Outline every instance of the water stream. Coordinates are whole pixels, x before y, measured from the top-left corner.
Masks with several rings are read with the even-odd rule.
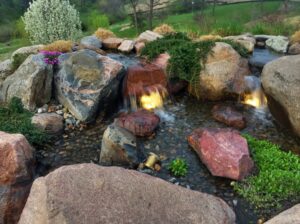
[[[151,152],[155,153],[166,158],[162,163],[162,169],[158,172],[150,170],[144,170],[148,174],[159,177],[178,185],[218,196],[224,199],[236,212],[238,223],[256,223],[259,218],[267,218],[279,212],[279,209],[255,211],[245,200],[241,198],[235,193],[230,185],[231,181],[223,178],[213,177],[202,163],[194,151],[188,145],[186,138],[194,129],[201,127],[225,127],[225,125],[217,122],[212,118],[211,109],[217,103],[213,102],[202,102],[198,101],[186,93],[183,93],[172,100],[168,100],[165,104],[164,109],[156,112],[163,118],[155,137],[151,139],[141,139],[141,147],[145,155]],[[38,170],[38,175],[44,175],[52,170],[64,165],[93,162],[98,163],[99,156],[101,148],[102,135],[108,125],[112,123],[114,118],[117,117],[117,113],[103,121],[99,120],[82,131],[76,130],[68,133],[42,148],[37,149],[37,158],[39,163]],[[267,108],[258,110],[253,107],[236,102],[227,101],[220,104],[234,106],[246,117],[247,123],[247,127],[242,131],[260,139],[266,139],[281,146],[285,150],[291,150],[296,153],[300,154],[300,140],[292,136],[288,130],[284,130],[277,126]],[[189,170],[187,176],[183,178],[176,178],[172,177],[167,169],[168,163],[177,157],[181,157],[186,159],[189,165]],[[125,61],[128,66],[139,62],[120,57],[118,61]],[[287,202],[282,209],[291,206],[290,202]],[[254,57],[258,57],[259,54],[255,50]],[[116,58],[121,56],[113,55],[111,57]]]

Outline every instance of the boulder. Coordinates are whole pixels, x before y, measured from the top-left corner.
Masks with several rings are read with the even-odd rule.
[[[288,54],[292,55],[296,55],[300,54],[300,43],[296,43],[294,44],[289,47]]]
[[[266,46],[275,51],[281,53],[286,53],[288,48],[289,43],[289,39],[287,37],[281,36],[274,36],[276,37],[272,37],[267,40],[266,41]]]
[[[166,73],[167,75],[167,69],[169,60],[171,57],[168,53],[165,53],[161,54],[155,59],[154,60],[152,63],[162,68]]]
[[[291,127],[299,137],[300,135],[300,87],[299,89],[300,81],[300,77],[299,73],[300,69],[300,54],[295,56],[288,56],[282,57],[267,64],[264,68],[262,74],[262,83],[264,90],[265,94],[267,95],[269,107],[271,112],[279,123],[286,127]]]
[[[142,51],[145,46],[145,43],[143,42],[139,42],[135,43],[135,46],[134,47],[137,55],[140,55]]]
[[[240,94],[244,92],[244,76],[249,75],[250,73],[248,61],[240,56],[229,44],[220,42],[216,42],[216,44],[212,50],[212,54],[209,55],[205,64],[204,68],[199,75],[199,83],[197,87],[191,88],[191,93],[199,98],[204,99],[215,101],[225,99],[229,97],[235,97]]]
[[[34,175],[34,150],[29,144],[24,136],[19,134],[11,134],[0,132],[0,223],[17,223],[27,199],[33,179]]]
[[[124,53],[129,53],[134,49],[135,43],[134,41],[130,40],[124,40],[118,48],[118,50]]]
[[[137,39],[138,42],[151,42],[163,37],[163,36],[159,34],[149,30],[146,31],[142,33],[141,33]]]
[[[23,104],[25,108],[34,111],[36,107],[40,107],[49,102],[51,98],[52,92],[52,88],[53,70],[52,65],[48,65],[43,61],[44,57],[41,53],[37,55],[30,55],[20,67],[11,75],[3,82],[2,93],[2,99],[8,103],[13,97],[17,97],[21,99]]]
[[[7,77],[13,73],[13,70],[12,61],[9,59],[6,60],[0,63],[0,90],[1,92],[1,88],[2,84]]]
[[[55,76],[55,82],[56,96],[61,104],[64,105],[79,121],[89,122],[94,120],[98,113],[107,111],[113,108],[114,102],[119,98],[119,85],[124,73],[123,65],[116,61],[105,56],[100,55],[90,50],[80,50],[80,51],[63,55],[60,59],[60,67],[58,72]]]
[[[124,96],[126,97],[131,95],[136,96],[140,96],[148,93],[150,88],[151,89],[165,90],[167,86],[167,78],[163,70],[159,67],[153,64],[143,64],[145,65],[140,65],[130,66],[127,71],[127,75],[124,81]]]
[[[223,38],[226,40],[231,40],[242,45],[243,46],[247,49],[249,53],[252,53],[256,44],[256,40],[254,36],[250,34],[244,34],[242,35],[234,36],[230,36]]]
[[[212,175],[216,176],[229,178],[235,180],[241,180],[250,174],[254,165],[254,164],[249,154],[248,145],[246,139],[241,136],[238,132],[230,129],[225,129],[211,128],[209,129],[197,129],[188,137],[188,141],[191,146],[197,153],[202,161],[208,168]]]
[[[123,115],[117,118],[115,121],[118,126],[126,129],[136,136],[142,137],[151,136],[159,125],[160,119],[158,116],[151,112],[146,110],[138,110],[138,111],[128,114]]]
[[[115,224],[124,223],[128,224],[145,223],[162,223],[167,224],[184,223],[197,224],[201,223],[210,224],[220,223],[225,224],[231,224],[235,223],[235,215],[231,208],[222,200],[214,196],[180,187],[151,176],[134,171],[116,167],[103,167],[92,164],[81,164],[79,165],[67,166],[59,168],[45,177],[38,178],[34,183],[29,197],[21,217],[19,224],[34,224],[49,223],[80,224],[85,223],[94,224],[98,223],[105,224]]]
[[[12,64],[17,67],[23,63],[29,55],[36,54],[38,54],[40,50],[41,49],[42,49],[44,45],[32,45],[34,46],[29,46],[20,48],[14,52],[13,53],[11,57]]]
[[[136,143],[136,138],[133,134],[126,130],[113,124],[106,129],[103,136],[100,157],[100,161],[99,161],[101,165],[105,165],[124,166],[133,168],[139,164]]]
[[[285,211],[284,211],[270,220],[264,223],[267,224],[296,224],[300,223],[300,204],[298,204],[293,207]]]
[[[212,110],[212,114],[214,119],[218,121],[227,125],[228,126],[233,127],[239,129],[244,129],[246,126],[246,120],[244,116],[239,112],[234,109],[233,107],[229,106],[215,105]]]
[[[39,114],[35,114],[32,118],[32,122],[36,127],[40,129],[46,133],[51,135],[62,134],[64,126],[63,122],[63,118],[62,116],[55,113],[43,113]]]
[[[100,40],[95,36],[89,36],[82,38],[80,42],[80,44],[85,46],[89,48],[93,48],[100,49],[102,46],[102,44]]]
[[[119,46],[120,46],[123,41],[123,39],[119,38],[112,37],[110,38],[104,39],[102,42],[104,48],[106,49],[110,49],[117,50]]]

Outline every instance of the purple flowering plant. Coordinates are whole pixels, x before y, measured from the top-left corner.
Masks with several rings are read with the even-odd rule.
[[[40,54],[41,52],[44,56],[44,62],[47,64],[51,65],[55,65],[59,63],[59,59],[57,58],[63,53],[56,51],[41,51]]]

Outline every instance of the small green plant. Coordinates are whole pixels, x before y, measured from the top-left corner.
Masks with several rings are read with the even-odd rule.
[[[279,146],[273,144],[267,141],[262,140],[258,140],[248,135],[244,135],[248,142],[251,152],[259,173],[249,177],[243,181],[234,183],[234,188],[238,193],[247,199],[258,208],[280,207],[282,201],[289,199],[295,199],[299,198],[300,192],[300,158],[290,152],[285,152],[280,149]]]
[[[3,131],[9,133],[20,133],[24,135],[30,143],[38,145],[41,144],[47,140],[47,135],[43,132],[38,129],[31,123],[31,119],[33,115],[32,113],[24,109],[21,100],[17,98],[12,98],[10,102],[7,107],[3,106],[0,106],[0,131]]]
[[[13,70],[17,70],[24,61],[29,57],[30,53],[28,54],[18,54],[14,55],[12,64],[13,68]]]
[[[170,162],[170,163],[168,168],[172,174],[173,175],[178,177],[182,177],[186,175],[188,171],[188,167],[187,163],[184,159],[178,158],[175,159]]]

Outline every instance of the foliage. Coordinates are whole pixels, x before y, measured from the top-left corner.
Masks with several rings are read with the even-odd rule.
[[[159,26],[154,29],[153,31],[159,34],[164,35],[175,33],[175,30],[172,28],[174,27],[172,27],[167,24],[163,24]]]
[[[227,36],[238,35],[242,33],[243,33],[244,29],[242,25],[238,23],[225,23],[217,26],[212,32],[214,34],[219,35],[224,37]]]
[[[111,31],[103,28],[99,28],[94,34],[98,39],[103,40],[111,37],[115,37],[115,34]]]
[[[292,35],[291,39],[293,44],[294,43],[300,43],[300,30],[296,32]]]
[[[267,208],[275,206],[280,206],[280,202],[284,200],[293,198],[300,195],[300,158],[290,152],[285,152],[280,149],[279,146],[273,144],[267,141],[262,140],[258,140],[248,135],[245,135],[252,153],[254,161],[257,166],[259,173],[256,175],[251,176],[239,183],[234,183],[234,189],[240,194],[246,198],[258,208]]]
[[[18,19],[15,23],[15,28],[14,37],[17,38],[27,38],[28,36],[28,34],[26,33],[24,21],[23,22],[22,18]]]
[[[187,162],[183,159],[179,158],[175,158],[177,159],[171,161],[168,168],[172,174],[173,175],[179,177],[185,176],[187,174],[188,170],[188,166]]]
[[[42,43],[44,44],[53,42],[57,40],[75,40],[81,33],[81,23],[79,18],[79,14],[75,8],[69,4],[69,0],[34,0],[30,5],[27,11],[24,15],[23,19],[25,24],[25,30],[29,33],[32,43]]]
[[[41,50],[46,51],[56,51],[64,53],[71,52],[72,50],[73,42],[71,41],[60,40],[56,41],[50,44],[44,46]]]
[[[110,23],[109,22],[109,18],[104,14],[102,14],[95,10],[94,10],[87,14],[84,14],[84,17],[82,17],[83,25],[89,31],[93,31],[100,27],[105,28],[109,28]]]
[[[25,53],[23,54],[16,54],[13,56],[12,67],[13,65],[13,70],[17,70],[22,63],[27,59],[30,54],[31,53]]]
[[[0,42],[4,42],[8,41],[12,38],[14,31],[13,26],[12,28],[11,24],[4,24],[6,25],[1,25],[0,28]]]
[[[47,140],[47,138],[46,134],[35,127],[31,122],[31,118],[33,115],[32,113],[24,109],[21,100],[17,98],[12,98],[12,99],[9,104],[8,107],[0,106],[0,131],[3,131],[9,133],[20,133],[24,135],[30,143],[35,144],[41,144]]]

